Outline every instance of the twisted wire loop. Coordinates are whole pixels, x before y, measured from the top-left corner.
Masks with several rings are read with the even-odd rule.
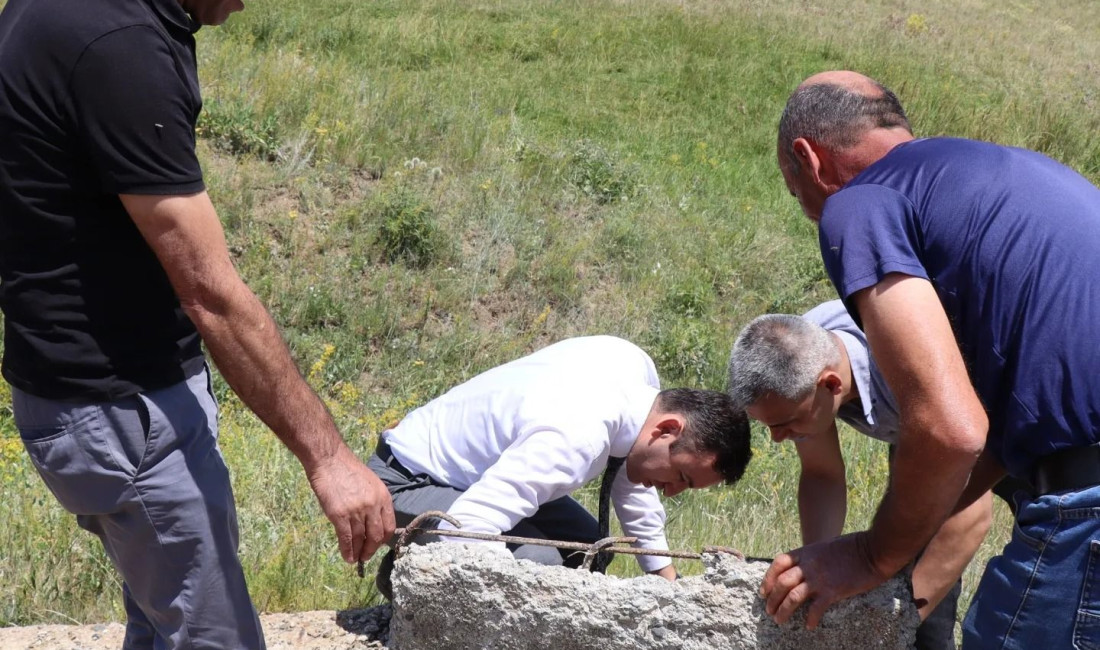
[[[584,553],[584,559],[580,567],[582,570],[591,571],[593,562],[601,556],[600,551],[621,542],[630,543],[637,541],[636,537],[606,537],[591,544],[591,548]]]
[[[711,554],[717,554],[721,553],[733,555],[743,561],[747,560],[762,561],[771,561],[765,558],[747,558],[742,552],[735,548],[723,546],[708,545],[703,547],[701,553],[702,555]]]

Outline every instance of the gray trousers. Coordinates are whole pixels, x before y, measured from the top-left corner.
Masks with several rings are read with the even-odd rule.
[[[426,511],[437,510],[446,512],[464,491],[440,482],[425,474],[413,474],[392,457],[385,461],[376,453],[369,459],[367,466],[378,475],[389,490],[393,500],[396,522],[398,527],[406,526],[412,519]],[[599,539],[597,521],[582,505],[567,495],[542,505],[534,515],[522,521],[505,534],[532,538],[574,541],[590,544]],[[577,567],[583,562],[583,553],[527,544],[523,545],[509,544],[509,548],[517,559],[527,559],[541,564]],[[428,536],[419,536],[415,541],[423,543],[438,539]]]
[[[128,619],[123,650],[265,649],[260,623],[250,600],[238,556],[238,528],[228,471],[217,445],[217,408],[209,386],[209,375],[205,371],[176,385],[110,402],[74,403],[42,399],[12,387],[14,417],[25,447],[37,471],[61,505],[75,515],[79,525],[99,537],[109,557],[122,576],[124,604]]]

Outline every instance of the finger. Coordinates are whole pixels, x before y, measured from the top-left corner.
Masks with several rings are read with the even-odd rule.
[[[362,549],[361,561],[367,561],[389,537],[385,532],[384,522],[385,514],[385,509],[375,507],[372,512],[367,512],[365,523],[366,527],[365,534],[365,542]]]
[[[808,583],[802,582],[790,590],[784,600],[779,606],[773,617],[776,623],[781,625],[787,622],[790,618],[803,603],[810,599],[811,593]]]
[[[775,557],[771,565],[765,574],[764,578],[761,585],[760,594],[761,598],[767,598],[773,589],[778,576],[797,564],[792,553],[784,553]]]
[[[766,609],[767,613],[774,616],[781,605],[789,596],[790,591],[804,583],[804,576],[801,567],[797,566],[793,566],[787,571],[781,574],[774,580],[772,590],[767,598]]]
[[[352,553],[352,530],[350,524],[346,518],[333,518],[332,522],[335,529],[341,555],[345,562],[351,563],[355,561],[355,557]]]
[[[348,517],[351,525],[351,531],[352,535],[351,544],[351,555],[352,559],[348,562],[355,562],[361,558],[365,546],[366,526],[362,514],[355,514]]]
[[[820,623],[829,606],[834,603],[836,599],[819,596],[810,603],[807,612],[806,627],[811,630],[816,628]]]
[[[367,489],[371,494],[366,513],[366,542],[360,559],[364,561],[372,556],[379,548],[390,540],[396,527],[395,516],[392,499],[386,486],[377,476],[372,473],[367,482]]]
[[[384,495],[385,499],[383,506],[383,514],[382,518],[383,532],[383,544],[392,537],[396,529],[395,511],[393,506],[391,497],[387,490]]]

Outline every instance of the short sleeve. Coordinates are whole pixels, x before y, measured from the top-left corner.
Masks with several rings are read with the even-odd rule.
[[[929,279],[922,258],[922,247],[916,212],[910,201],[900,193],[880,185],[865,184],[845,188],[828,199],[819,226],[819,240],[823,262],[829,277],[857,323],[859,319],[849,299],[855,293],[876,284],[889,274],[898,273]]]
[[[163,36],[150,26],[132,26],[109,33],[88,46],[74,69],[70,84],[77,128],[91,162],[96,168],[102,192],[112,194],[188,194],[204,190],[202,174],[195,150],[195,123],[201,104],[196,90],[192,90]]]

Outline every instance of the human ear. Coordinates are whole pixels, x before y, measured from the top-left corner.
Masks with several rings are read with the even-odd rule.
[[[796,138],[792,144],[793,151],[799,165],[804,173],[808,173],[814,185],[820,190],[827,193],[836,187],[831,181],[833,171],[829,153],[826,149],[813,143],[805,138]]]
[[[676,414],[667,414],[662,416],[656,426],[662,436],[670,435],[676,438],[682,432],[683,426],[683,417]]]
[[[818,383],[834,395],[839,394],[843,387],[843,383],[838,373],[832,370],[827,369],[821,373]]]

